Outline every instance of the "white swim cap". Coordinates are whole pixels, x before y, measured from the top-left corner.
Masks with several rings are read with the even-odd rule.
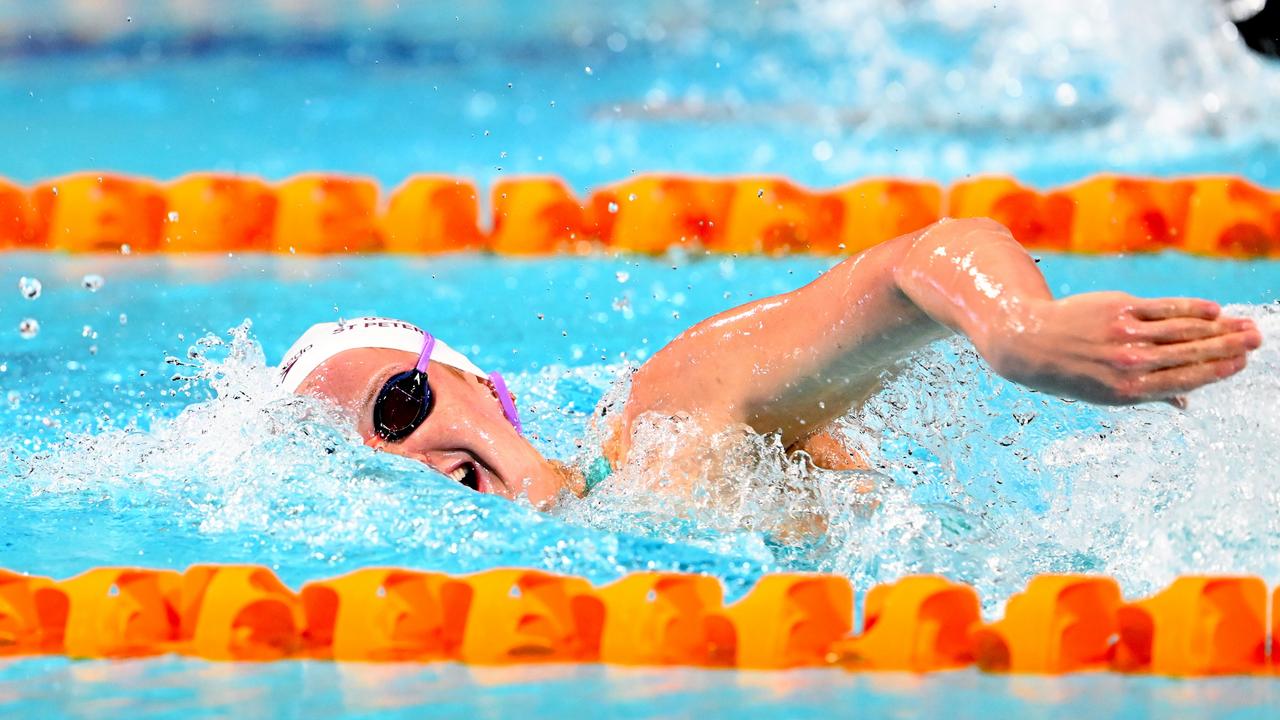
[[[279,385],[289,392],[294,392],[313,371],[327,360],[346,350],[362,348],[384,348],[404,351],[417,355],[423,350],[425,331],[412,324],[399,320],[377,317],[363,317],[352,320],[319,323],[312,326],[290,347],[279,367]],[[437,338],[429,359],[484,379],[487,375],[463,355]]]

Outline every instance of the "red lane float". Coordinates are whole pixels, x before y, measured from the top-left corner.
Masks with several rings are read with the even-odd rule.
[[[1110,655],[1112,636],[1117,632],[1116,614],[1121,602],[1120,590],[1114,580],[1105,577],[1072,575],[1043,575],[1032,579],[1025,591],[1009,598],[1003,620],[976,629],[973,635],[975,659],[980,668],[990,672],[1032,673],[1053,674],[1105,668]]]
[[[533,570],[493,570],[461,578],[471,589],[470,621],[466,625],[458,657],[464,662],[480,664],[506,664],[536,662],[591,662],[598,659],[604,616],[603,604],[585,580]]]
[[[486,239],[478,226],[479,213],[478,192],[473,183],[448,176],[416,176],[408,180],[393,192],[386,212],[381,219],[385,251],[399,253],[437,253],[481,250],[487,246]]]
[[[1193,190],[1190,198],[1185,239],[1182,250],[1195,254],[1243,258],[1266,257],[1280,257],[1280,193],[1266,190],[1239,178],[1223,177],[1210,177],[1190,180]]]
[[[646,175],[595,190],[590,196],[590,214],[596,235],[603,245],[619,251],[654,254],[665,252],[673,247],[723,248],[726,224],[735,190],[733,182],[720,179],[678,176]]]
[[[62,652],[69,609],[68,597],[48,578],[23,575],[0,569],[0,656],[57,653]]]
[[[497,181],[492,190],[493,223],[489,244],[495,252],[511,255],[541,255],[580,251],[589,247],[594,237],[585,208],[563,181],[553,177],[525,177]]]
[[[855,254],[882,242],[929,225],[940,219],[943,191],[938,185],[929,182],[891,179],[872,179],[859,181],[832,191],[830,195],[840,201],[842,209],[839,241],[833,249],[829,242],[819,251],[842,254]]]
[[[1111,666],[1116,670],[1182,676],[1259,673],[1266,669],[1267,639],[1267,589],[1262,579],[1254,577],[1191,577],[1180,577],[1167,588],[1149,599],[1125,605],[1118,610],[1119,637]]]
[[[1173,251],[1232,258],[1280,257],[1280,194],[1235,177],[1193,177],[1166,179],[1103,175],[1042,192],[1003,176],[970,177],[945,190],[932,182],[884,178],[860,180],[828,190],[812,190],[778,177],[700,177],[651,173],[596,189],[583,200],[557,177],[518,177],[499,180],[491,190],[491,230],[480,229],[478,192],[473,182],[448,176],[424,175],[409,178],[381,205],[378,186],[367,178],[312,173],[272,184],[250,177],[198,172],[166,184],[112,174],[82,173],[41,183],[28,190],[0,179],[0,248],[41,248],[74,252],[118,252],[123,245],[138,251],[201,252],[271,251],[315,254],[372,252],[429,253],[488,250],[510,255],[541,255],[599,250],[655,254],[675,248],[720,253],[848,255],[931,224],[942,217],[989,217],[1005,225],[1028,248],[1092,254]]]
[[[1280,633],[1280,621],[1268,629],[1268,602],[1280,601],[1255,577],[1187,576],[1146,600],[1124,604],[1115,581],[1102,576],[1040,575],[1008,601],[1003,619],[983,625],[974,589],[938,576],[913,576],[872,588],[866,595],[861,633],[852,635],[853,589],[845,577],[788,572],[764,576],[742,599],[724,608],[719,580],[705,576],[655,572],[638,572],[596,589],[583,579],[527,569],[502,569],[461,576],[394,568],[371,568],[306,583],[297,595],[265,567],[246,565],[196,565],[183,572],[123,567],[96,568],[63,582],[0,571],[0,656],[60,654],[78,658],[123,658],[176,653],[213,660],[269,660],[303,658],[372,662],[424,662],[451,660],[480,664],[567,662],[772,669],[837,665],[851,671],[931,672],[975,665],[987,672],[1051,674],[1098,670],[1185,676],[1268,673],[1268,634]]]
[[[164,229],[164,250],[171,252],[263,252],[271,250],[277,210],[277,196],[273,188],[258,179],[238,176],[202,173],[185,176],[171,183],[165,188],[166,210]]]
[[[1019,241],[1028,248],[1061,251],[1069,249],[1071,225],[1075,207],[1069,198],[1056,194],[1044,195],[1007,177],[993,176],[960,181],[952,186],[947,197],[947,216],[959,218],[988,217],[1006,226]]]
[[[86,658],[126,658],[159,654],[172,651],[179,636],[180,623],[178,609],[182,578],[178,572],[132,568],[97,568],[58,584],[57,588],[66,596],[69,608],[64,632],[64,653],[71,657]]]
[[[736,634],[736,666],[740,668],[773,669],[825,665],[833,644],[847,635],[852,628],[853,604],[853,589],[845,578],[827,575],[796,573],[763,576],[746,596],[727,609],[726,614],[733,623]]]
[[[861,634],[833,645],[831,660],[853,670],[875,670],[925,672],[963,667],[975,662],[970,633],[980,622],[979,602],[976,592],[969,586],[952,582],[943,577],[926,575],[906,577],[894,583],[875,586],[866,596]]]
[[[17,249],[34,249],[43,248],[43,244],[37,244],[34,239],[34,233],[31,201],[26,191],[19,186],[0,178],[0,250],[12,248]]]
[[[363,178],[322,175],[300,175],[275,186],[278,202],[274,235],[274,249],[278,252],[317,254],[374,252],[381,249],[381,238],[378,223],[378,187],[374,181]]]
[[[430,661],[457,657],[469,611],[472,590],[467,584],[442,574],[389,568],[368,568],[329,580],[317,581],[303,585],[300,594],[306,617],[306,640],[317,656],[343,661]]]
[[[306,617],[300,599],[267,568],[247,565],[196,565],[182,575],[180,640],[186,645],[185,653],[211,660],[274,660],[292,656],[302,651]]]
[[[166,213],[166,205],[162,186],[149,180],[109,174],[82,173],[39,184],[32,189],[31,200],[33,209],[31,239],[34,244],[56,250],[82,252],[151,252],[161,249]]]
[[[733,624],[723,611],[721,585],[712,577],[653,572],[649,573],[634,573],[600,589],[598,594],[605,607],[605,620],[600,647],[601,662],[631,665],[668,665],[725,667],[733,665],[736,647],[736,633]]]

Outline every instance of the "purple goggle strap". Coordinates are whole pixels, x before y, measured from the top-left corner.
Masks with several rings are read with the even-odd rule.
[[[523,435],[523,430],[518,411],[513,401],[507,386],[500,373],[495,371],[490,373],[488,377],[493,384],[505,417],[516,430],[518,434]]]
[[[433,335],[424,331],[424,344],[415,368],[417,372],[426,375],[429,365],[430,357],[435,345],[436,341]]]
[[[500,373],[495,371],[490,373],[488,377],[493,384],[500,404],[505,417],[521,436],[523,431],[518,411],[512,399],[506,384]],[[415,368],[419,372],[426,375],[429,364],[430,357],[436,341],[430,333],[424,331],[424,345]]]

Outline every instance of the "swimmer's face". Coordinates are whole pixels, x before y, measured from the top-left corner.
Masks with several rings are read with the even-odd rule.
[[[297,392],[328,398],[355,416],[359,432],[369,446],[419,460],[439,472],[481,492],[515,498],[524,494],[537,507],[549,506],[565,484],[564,475],[509,424],[490,385],[453,368],[431,361],[427,376],[434,402],[429,416],[406,438],[388,443],[374,432],[373,407],[380,390],[393,375],[412,368],[418,357],[411,353],[390,349],[366,348],[343,351],[326,361],[308,376]]]

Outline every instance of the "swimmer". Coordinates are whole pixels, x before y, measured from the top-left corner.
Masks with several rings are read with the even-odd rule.
[[[859,449],[846,446],[831,424],[876,393],[885,374],[922,346],[956,332],[966,337],[995,372],[1030,389],[1108,406],[1162,401],[1185,408],[1187,392],[1240,372],[1263,338],[1251,319],[1225,316],[1215,302],[1191,298],[1141,299],[1122,292],[1094,292],[1055,299],[1032,258],[1006,228],[988,219],[952,219],[885,242],[837,264],[805,287],[730,309],[692,326],[636,369],[623,407],[605,417],[607,441],[584,473],[542,456],[524,436],[516,401],[498,373],[487,374],[442,341],[405,322],[378,318],[315,325],[292,346],[280,367],[280,384],[287,390],[328,399],[349,414],[368,446],[413,458],[478,492],[526,498],[539,509],[549,507],[566,491],[581,496],[627,462],[634,432],[651,413],[686,424],[707,435],[738,427],[778,434],[790,453],[806,452],[817,466],[837,470],[862,468]]]

